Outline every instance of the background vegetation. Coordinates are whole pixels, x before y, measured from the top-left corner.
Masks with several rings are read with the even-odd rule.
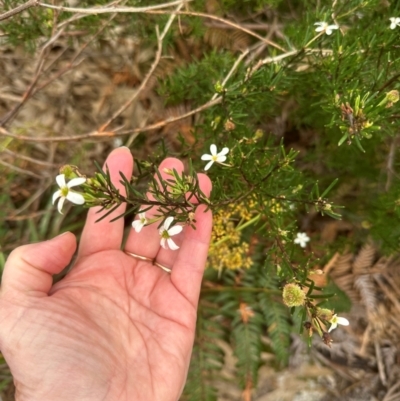
[[[376,260],[386,260],[378,267],[385,270],[399,248],[400,181],[398,177],[399,109],[400,27],[391,28],[390,18],[400,17],[400,10],[396,1],[375,0],[323,1],[258,0],[240,1],[223,0],[159,2],[115,1],[46,2],[0,1],[4,14],[0,15],[0,222],[0,269],[11,249],[24,243],[43,240],[68,229],[79,235],[84,223],[85,209],[75,208],[60,216],[50,202],[59,166],[72,163],[88,176],[95,172],[94,160],[101,164],[113,146],[129,146],[141,169],[151,168],[168,155],[191,161],[198,172],[206,165],[200,158],[213,144],[230,149],[226,166],[214,164],[208,172],[213,182],[214,225],[213,240],[200,303],[192,366],[182,400],[217,400],[217,381],[226,357],[222,344],[229,343],[235,355],[235,380],[247,401],[253,396],[266,352],[274,357],[267,362],[277,370],[286,367],[290,359],[290,346],[299,333],[308,341],[302,325],[307,317],[302,308],[290,309],[281,302],[282,286],[294,280],[310,290],[310,296],[337,312],[349,312],[351,303],[372,306],[353,292],[365,293],[363,284],[354,287],[341,271],[364,277],[376,272]],[[355,254],[368,241],[376,245],[355,264],[337,264],[339,253]],[[331,34],[316,31],[318,21],[338,26]],[[311,238],[304,249],[294,242],[297,234],[305,232]],[[388,393],[397,376],[388,374],[389,379],[379,385]],[[3,363],[2,388],[9,388],[10,377]],[[326,278],[336,262],[336,271],[337,283]],[[353,332],[362,331],[371,323],[367,319]],[[134,216],[127,216],[127,230]],[[323,341],[317,336],[313,344]]]

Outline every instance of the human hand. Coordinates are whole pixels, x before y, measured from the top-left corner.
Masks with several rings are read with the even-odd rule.
[[[110,219],[125,211],[122,204],[110,217],[95,223],[99,216],[94,208],[90,209],[82,235],[76,263],[66,277],[52,286],[52,275],[60,272],[70,261],[76,249],[75,235],[66,233],[47,241],[19,247],[10,254],[4,270],[0,294],[0,348],[9,365],[14,378],[17,400],[61,401],[65,400],[84,401],[94,400],[115,401],[177,401],[185,383],[194,337],[198,299],[210,239],[212,222],[211,212],[200,205],[196,212],[196,231],[187,225],[176,240],[181,241],[179,251],[162,249],[156,224],[145,227],[138,233],[131,229],[124,250],[148,258],[173,269],[171,275],[148,261],[129,256],[120,249],[123,235],[123,218],[109,224]],[[129,179],[132,173],[133,161],[129,149],[119,148],[111,153],[106,161],[114,184],[123,192],[124,188],[120,183],[119,170]],[[160,166],[160,173],[166,167],[182,172],[183,164],[176,159],[165,159]],[[207,176],[199,174],[201,190],[207,195],[211,192],[211,183]]]

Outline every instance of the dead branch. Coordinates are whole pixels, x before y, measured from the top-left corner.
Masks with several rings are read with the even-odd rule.
[[[14,152],[6,148],[5,148],[0,152],[2,152],[11,156],[15,158],[23,160],[42,166],[54,168],[58,166],[54,164],[33,158]]]
[[[163,9],[175,6],[183,5],[183,3],[191,0],[179,0],[168,3],[165,3],[157,5],[144,7],[113,7],[107,6],[103,7],[83,8],[71,7],[57,6],[40,2],[36,2],[38,6],[51,9],[60,11],[76,13],[90,15],[95,15],[109,13],[145,13],[150,11]]]
[[[34,93],[34,89],[39,79],[44,65],[44,61],[47,50],[52,44],[56,41],[63,31],[62,29],[54,35],[45,45],[42,49],[39,56],[36,70],[35,75],[31,83],[23,95],[21,101],[9,112],[6,115],[0,122],[0,126],[6,125],[18,112],[21,108],[26,102]]]
[[[37,6],[39,2],[36,0],[30,0],[25,3],[19,6],[0,15],[0,21],[2,21],[9,18],[30,8]]]
[[[184,1],[176,1],[174,2],[161,4],[156,6],[142,7],[107,7],[85,8],[77,8],[71,7],[55,6],[39,2],[38,5],[42,7],[49,8],[61,11],[65,11],[89,15],[94,15],[102,13],[138,13],[159,14],[163,15],[173,13],[179,15],[196,16],[217,21],[231,27],[242,31],[258,39],[263,42],[284,52],[287,52],[284,48],[270,40],[236,23],[214,15],[205,13],[188,11],[166,11],[162,9],[181,4],[183,5]]]
[[[162,52],[162,44],[165,37],[169,30],[176,15],[175,13],[172,13],[160,36],[158,31],[158,27],[156,27],[157,35],[157,46],[158,46],[155,58],[152,64],[150,69],[146,75],[138,89],[112,116],[99,128],[98,132],[103,132],[119,115],[125,111],[140,94],[145,88],[150,78],[153,74],[158,65],[161,58]],[[183,5],[183,2],[177,8],[178,12]]]
[[[4,161],[5,160],[0,159],[0,164],[10,169],[19,173],[31,176],[31,177],[40,178],[40,179],[45,178],[45,176],[39,175],[28,170],[23,169],[15,166],[9,163]]]
[[[60,136],[52,137],[42,137],[42,138],[19,135],[11,133],[4,128],[0,126],[0,135],[24,141],[41,143],[50,142],[69,142],[89,139],[108,138],[112,138],[134,134],[147,132],[159,129],[169,124],[191,116],[216,105],[222,102],[222,97],[219,97],[214,100],[208,102],[201,106],[186,113],[160,121],[142,128],[138,128],[130,130],[117,132],[116,130],[112,131],[102,132],[96,131],[80,135],[76,135],[65,137]]]

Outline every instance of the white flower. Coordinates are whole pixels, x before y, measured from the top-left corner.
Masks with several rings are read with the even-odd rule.
[[[62,215],[62,209],[65,199],[66,199],[75,204],[80,205],[84,204],[85,200],[82,194],[70,190],[70,188],[83,184],[87,179],[83,177],[74,178],[66,184],[65,178],[65,174],[61,174],[56,177],[56,181],[60,189],[53,194],[52,201],[53,205],[57,199],[60,198],[58,202],[58,210]]]
[[[390,20],[391,21],[390,28],[391,29],[393,30],[394,29],[398,26],[400,26],[400,18],[391,17]]]
[[[331,323],[331,327],[330,327],[328,332],[330,332],[335,329],[337,328],[338,324],[341,325],[347,326],[349,325],[349,321],[345,318],[341,317],[338,317],[337,314],[334,314],[329,322]]]
[[[340,28],[336,25],[328,25],[328,23],[324,22],[317,22],[313,24],[319,26],[314,30],[317,32],[324,32],[328,35],[330,35],[332,34],[332,30]]]
[[[307,235],[306,233],[297,233],[297,235],[294,241],[295,244],[299,244],[302,248],[305,248],[308,241],[309,243],[310,239]]]
[[[132,222],[132,226],[138,234],[141,230],[147,223],[148,222],[144,212],[140,212],[139,215],[139,219]]]
[[[217,152],[217,148],[215,144],[211,144],[210,149],[211,155],[207,154],[202,155],[201,159],[204,160],[209,161],[205,167],[204,171],[206,171],[211,167],[214,162],[220,163],[222,164],[226,159],[226,155],[229,151],[228,147],[224,147],[218,154]]]
[[[160,228],[159,233],[161,237],[161,245],[164,249],[168,249],[168,247],[172,250],[176,250],[180,248],[178,247],[172,239],[171,236],[178,234],[182,231],[183,227],[178,225],[176,225],[170,228],[171,225],[174,219],[171,215],[164,222],[163,226]]]

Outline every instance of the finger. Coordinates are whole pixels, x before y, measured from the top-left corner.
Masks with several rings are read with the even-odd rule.
[[[125,250],[151,259],[155,258],[160,248],[160,238],[158,226],[157,222],[142,228],[140,232],[136,232],[133,228],[131,229],[125,245]],[[165,172],[164,169],[175,169],[180,175],[184,169],[183,163],[177,159],[173,158],[167,158],[160,164],[159,169],[161,175],[165,180],[172,177]],[[146,212],[146,218],[149,219],[157,215],[157,207],[154,207]],[[147,197],[152,200],[155,200],[149,192]]]
[[[101,207],[94,207],[89,210],[84,228],[81,236],[79,252],[79,257],[90,255],[105,250],[120,249],[123,237],[124,219],[121,218],[111,223],[110,220],[122,214],[126,209],[126,204],[122,204],[116,210],[103,220],[96,222],[105,211],[98,213]],[[125,186],[119,182],[122,180],[120,173],[121,171],[129,181],[133,170],[133,159],[129,149],[125,147],[120,147],[111,152],[107,158],[103,168],[103,170],[108,167],[112,182],[122,195],[126,195]]]
[[[175,250],[160,248],[158,253],[156,257],[156,262],[166,267],[171,269],[173,267],[179,253],[179,250]],[[211,190],[211,182],[209,178],[204,174],[199,174],[198,176],[200,189],[208,196]],[[187,228],[185,225],[182,233],[176,235],[171,238],[177,246],[181,247],[182,242],[184,238],[184,233]],[[190,199],[191,202],[194,202],[194,199]]]
[[[26,293],[28,295],[40,297],[46,296],[49,292],[52,286],[52,275],[59,273],[68,265],[76,249],[76,238],[72,233],[66,232],[50,240],[34,244],[27,245],[16,248],[10,255],[5,265],[2,278],[1,291],[2,296],[10,292]]]
[[[200,205],[197,209],[195,215],[196,225],[195,223],[196,230],[189,226],[185,228],[184,238],[172,269],[171,277],[171,281],[179,291],[182,294],[196,307],[198,302],[202,279],[206,263],[211,236],[212,226],[212,214],[210,210],[206,211],[206,205]],[[211,191],[211,182],[206,176],[202,175],[201,180],[202,191],[208,196]]]

